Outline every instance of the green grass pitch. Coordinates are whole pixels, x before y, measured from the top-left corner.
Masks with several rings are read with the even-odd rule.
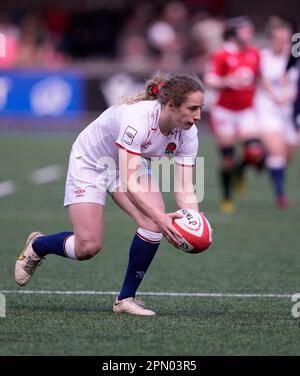
[[[33,170],[50,165],[62,165],[66,173],[69,151],[75,135],[69,134],[2,134],[0,138],[0,183],[9,179],[16,183],[16,193],[0,198],[0,291],[6,291],[6,317],[0,317],[0,355],[233,355],[300,355],[300,318],[294,318],[291,313],[293,303],[290,297],[235,297],[141,296],[149,308],[158,312],[156,317],[131,317],[124,315],[116,316],[112,311],[114,295],[68,295],[18,294],[12,291],[21,290],[14,282],[13,274],[15,260],[29,232],[36,230],[48,233],[70,230],[67,213],[62,206],[64,191],[64,178],[44,185],[34,185],[29,178]],[[217,154],[211,139],[202,138],[198,155],[205,156],[205,196],[201,206],[214,228],[214,243],[208,251],[198,255],[190,255],[173,248],[164,240],[139,292],[217,293],[232,294],[289,294],[300,293],[299,277],[300,271],[299,223],[300,219],[300,159],[298,154],[292,162],[288,174],[287,190],[291,203],[289,210],[280,211],[274,205],[267,175],[249,171],[247,175],[248,184],[246,193],[237,199],[237,213],[231,216],[221,215],[218,210],[219,192],[217,181]],[[90,261],[80,263],[50,255],[24,290],[71,291],[118,291],[122,282],[128,255],[128,250],[135,227],[131,219],[120,212],[108,197],[106,205],[104,250]],[[175,205],[171,195],[165,195],[168,210],[175,210]]]

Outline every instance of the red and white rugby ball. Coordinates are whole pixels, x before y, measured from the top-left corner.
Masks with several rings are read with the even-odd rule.
[[[199,253],[209,248],[212,242],[212,229],[208,221],[202,212],[200,213],[192,209],[181,209],[177,211],[182,214],[183,214],[183,218],[177,218],[173,220],[173,226],[179,231],[182,236],[180,247],[180,249],[188,253]]]

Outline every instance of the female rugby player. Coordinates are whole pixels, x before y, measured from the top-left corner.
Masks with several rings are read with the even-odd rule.
[[[201,83],[196,77],[184,75],[167,76],[157,73],[146,84],[144,92],[127,99],[122,103],[109,108],[80,133],[72,147],[66,183],[64,204],[68,209],[73,232],[62,232],[50,235],[34,232],[29,235],[24,249],[16,262],[15,271],[15,281],[22,286],[26,285],[34,273],[42,258],[49,254],[53,254],[77,260],[87,260],[96,255],[102,248],[105,196],[108,191],[116,204],[134,219],[139,229],[133,238],[129,253],[129,261],[123,285],[113,307],[114,312],[141,315],[156,315],[153,311],[144,308],[143,304],[135,298],[136,291],[153,259],[163,236],[174,246],[178,248],[180,235],[172,224],[172,219],[182,216],[176,213],[166,213],[162,196],[156,184],[146,161],[153,157],[174,156],[177,176],[181,177],[181,188],[174,193],[178,208],[191,208],[198,211],[197,196],[192,188],[192,168],[197,154],[198,144],[197,129],[195,123],[200,119],[201,107],[204,101],[204,91]]]

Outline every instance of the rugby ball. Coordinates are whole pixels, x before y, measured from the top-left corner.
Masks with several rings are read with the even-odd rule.
[[[202,212],[198,212],[192,209],[181,209],[177,212],[183,214],[183,218],[177,218],[173,220],[173,225],[178,231],[182,235],[181,242],[179,248],[184,251],[188,253],[200,253],[209,248],[212,242],[212,229],[209,222],[206,218]]]

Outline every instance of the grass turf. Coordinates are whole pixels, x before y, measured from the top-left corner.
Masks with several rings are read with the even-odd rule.
[[[300,355],[300,320],[291,316],[292,303],[290,298],[257,298],[143,297],[149,307],[158,313],[157,317],[147,318],[141,317],[115,316],[111,310],[114,296],[71,295],[22,295],[6,292],[7,316],[0,319],[0,355]],[[237,198],[237,213],[232,216],[221,215],[218,210],[219,194],[216,169],[217,155],[211,140],[205,138],[200,144],[200,155],[205,157],[205,196],[201,207],[214,227],[214,242],[210,250],[199,255],[188,255],[172,247],[164,241],[139,291],[250,293],[292,294],[299,292],[299,277],[300,271],[298,238],[300,209],[299,184],[299,156],[296,156],[289,169],[287,190],[291,203],[289,210],[281,211],[274,206],[267,174],[248,173],[248,190],[243,197]],[[56,163],[67,168],[68,155],[74,135],[43,135],[27,133],[13,135],[3,134],[0,139],[0,181],[11,180],[16,182],[16,193],[0,198],[0,290],[18,290],[13,279],[14,261],[28,233],[37,229],[47,234],[70,229],[66,211],[62,207],[65,179],[39,186],[31,184],[30,175],[33,170]],[[25,290],[85,290],[118,291],[122,282],[128,255],[128,249],[135,227],[134,223],[108,199],[106,209],[104,251],[88,262],[76,262],[50,255]],[[165,195],[167,207],[172,211],[175,207],[170,195]]]

